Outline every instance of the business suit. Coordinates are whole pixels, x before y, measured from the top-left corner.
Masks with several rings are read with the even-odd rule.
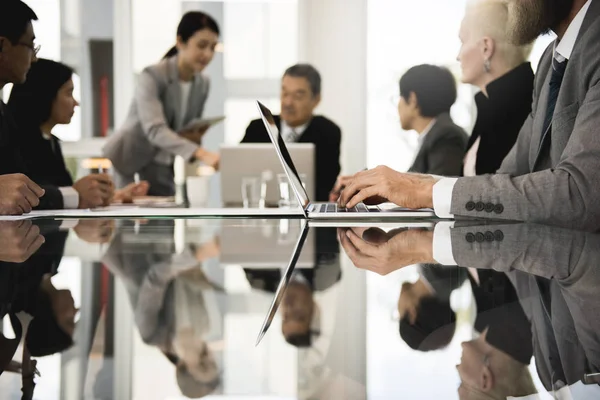
[[[315,146],[315,178],[316,198],[312,201],[328,201],[329,193],[333,187],[339,174],[341,169],[339,160],[340,156],[341,130],[334,122],[322,116],[315,116],[310,122],[306,129],[298,139],[297,143],[313,143]],[[261,120],[255,120],[250,123],[242,140],[242,143],[270,143],[270,139]],[[280,116],[273,116],[277,126],[281,131],[281,120]]]
[[[531,111],[534,86],[534,75],[530,62],[525,62],[486,86],[487,96],[480,92],[474,97],[477,109],[477,118],[467,146],[467,152],[471,149],[477,139],[481,138],[476,155],[475,173],[479,175],[496,173],[504,159],[516,142],[518,134]]]
[[[28,167],[21,156],[27,152],[22,151],[19,139],[20,132],[13,119],[8,108],[0,100],[0,175],[19,173],[29,175]],[[57,186],[52,184],[46,184],[43,182],[36,182],[45,190],[45,194],[40,199],[40,203],[36,209],[60,209],[64,208],[64,203],[62,194]]]
[[[466,266],[487,269],[493,268],[507,273],[514,285],[526,315],[531,322],[534,353],[539,376],[546,389],[551,390],[559,380],[568,385],[581,381],[584,373],[600,372],[600,303],[597,292],[600,282],[600,235],[530,224],[517,224],[472,228],[458,228],[451,231],[452,248],[456,261]],[[472,241],[472,235],[494,232],[487,236],[489,240]]]
[[[44,138],[39,128],[23,128],[19,138],[21,149],[26,147],[27,151],[22,151],[23,161],[25,163],[29,178],[39,184],[55,185],[59,187],[68,187],[73,186],[73,180],[66,166],[59,139],[53,135],[47,139]]]
[[[428,174],[451,176],[459,176],[462,170],[463,160],[468,139],[468,137],[464,130],[455,124],[448,113],[444,113],[437,116],[434,124],[426,135],[409,172]]]
[[[175,191],[172,168],[174,156],[178,155],[187,160],[192,160],[198,145],[178,135],[178,131],[192,120],[202,116],[209,89],[209,78],[201,74],[195,75],[189,96],[186,114],[181,118],[182,97],[176,56],[163,60],[157,64],[146,68],[138,78],[135,96],[124,124],[108,141],[103,149],[104,155],[113,162],[118,188],[134,181],[134,174],[138,173],[141,179],[146,180],[150,183],[149,195],[173,195]]]
[[[600,125],[600,85],[595,84],[600,80],[600,53],[597,46],[600,41],[600,2],[592,0],[567,65],[552,120],[551,131],[540,148],[549,97],[554,43],[548,46],[542,58],[536,76],[532,111],[521,130],[516,143],[503,162],[497,175],[459,179],[453,187],[450,212],[456,216],[497,218],[550,224],[565,227],[590,229],[594,230],[600,228],[600,175],[597,171],[600,152],[600,137],[597,130]]]

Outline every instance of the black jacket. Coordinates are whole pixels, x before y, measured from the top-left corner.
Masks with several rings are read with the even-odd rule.
[[[54,185],[60,187],[72,186],[73,182],[72,178],[66,167],[59,139],[52,135],[49,139],[44,138],[39,128],[21,129],[18,139],[20,143],[21,153],[29,178],[41,185]]]
[[[526,119],[531,112],[534,83],[534,74],[529,62],[522,64],[489,84],[486,89],[489,97],[480,92],[474,97],[477,108],[477,119],[469,141],[467,151],[471,148],[477,138],[481,137],[476,159],[476,175],[493,174],[498,170],[503,160],[515,143],[518,135]]]
[[[29,176],[28,168],[23,156],[25,154],[31,156],[30,151],[36,151],[34,144],[30,144],[24,139],[23,144],[19,138],[20,132],[10,114],[7,107],[0,101],[0,175],[9,174],[21,173]],[[63,197],[57,185],[40,182],[36,182],[45,190],[45,194],[40,200],[40,205],[36,208],[41,209],[60,209],[64,208]],[[38,168],[42,169],[46,166],[36,161]],[[35,163],[35,156],[28,158]],[[22,145],[27,146],[22,149]]]
[[[340,172],[340,164],[339,160],[340,156],[341,130],[334,122],[322,116],[315,116],[311,121],[306,129],[300,137],[297,143],[313,143],[315,146],[315,169],[316,179],[315,183],[316,191],[316,198],[310,201],[328,201],[329,193],[333,187]],[[250,123],[242,140],[242,143],[269,143],[270,139],[261,120],[255,120]],[[281,128],[281,121],[280,116],[274,116],[275,123],[280,130]]]
[[[447,176],[460,176],[462,169],[464,156],[467,143],[468,137],[464,130],[455,124],[448,113],[444,113],[436,117],[435,123],[427,134],[413,164],[409,170],[409,172]]]

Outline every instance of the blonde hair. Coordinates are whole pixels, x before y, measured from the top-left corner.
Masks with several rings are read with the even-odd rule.
[[[495,44],[495,55],[498,55],[509,69],[513,69],[529,59],[534,43],[522,46],[518,46],[513,44],[508,41],[508,32],[507,28],[509,19],[508,3],[504,0],[471,0],[467,5],[464,21],[470,32],[480,38],[487,36],[491,38]]]

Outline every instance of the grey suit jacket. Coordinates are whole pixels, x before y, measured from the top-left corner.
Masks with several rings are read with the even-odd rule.
[[[105,156],[110,159],[116,169],[124,175],[132,175],[153,161],[165,165],[170,165],[176,154],[189,161],[199,146],[175,133],[191,120],[202,116],[209,89],[209,78],[200,74],[195,75],[190,95],[186,115],[181,119],[181,91],[177,65],[177,57],[175,56],[145,69],[138,78],[135,96],[130,107],[129,113],[123,125],[108,141],[103,150]]]
[[[457,216],[497,218],[550,224],[569,228],[600,229],[600,175],[598,169],[600,159],[600,73],[600,1],[592,1],[566,70],[557,102],[551,129],[551,145],[547,141],[539,152],[549,92],[553,44],[546,49],[536,75],[532,112],[525,122],[515,145],[505,159],[497,175],[491,175],[459,179],[454,187],[451,204],[451,212]]]
[[[537,369],[541,379],[548,390],[559,379],[570,385],[582,379],[584,373],[600,372],[600,300],[598,290],[600,283],[600,235],[533,224],[513,224],[507,225],[456,228],[451,231],[453,254],[460,265],[483,269],[491,268],[507,273],[515,287],[524,310],[531,322]],[[473,241],[474,235],[486,235],[486,240]]]
[[[463,168],[463,161],[468,140],[468,137],[464,130],[455,124],[447,112],[438,116],[435,123],[427,134],[409,172],[428,174],[451,176],[460,176]]]

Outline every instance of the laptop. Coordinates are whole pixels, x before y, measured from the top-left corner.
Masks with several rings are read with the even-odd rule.
[[[436,216],[432,209],[424,209],[416,210],[397,207],[391,208],[387,208],[376,206],[368,206],[362,203],[351,209],[338,207],[337,203],[312,203],[306,191],[301,183],[301,179],[293,162],[287,147],[277,127],[272,114],[270,110],[257,100],[257,106],[266,129],[277,153],[279,159],[288,178],[289,182],[306,218],[311,219],[352,219],[411,218],[415,219],[426,218],[432,218]]]
[[[266,206],[277,206],[280,196],[278,188],[277,175],[285,173],[271,143],[244,143],[236,145],[222,145],[220,149],[221,158],[219,167],[221,179],[221,199],[223,204],[229,206],[241,206],[243,202],[241,188],[242,179],[246,177],[256,177],[260,180],[263,175],[270,179],[266,184],[265,202]],[[305,182],[308,195],[314,195],[314,172],[315,168],[314,157],[314,143],[295,143],[288,146],[288,150],[295,161],[299,173],[306,175]]]

